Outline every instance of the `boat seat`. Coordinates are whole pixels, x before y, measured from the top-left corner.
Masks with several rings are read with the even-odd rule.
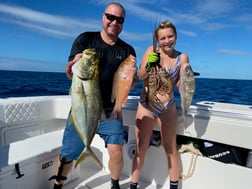
[[[14,165],[26,160],[44,154],[42,153],[47,153],[61,147],[62,138],[63,134],[63,130],[57,130],[55,131],[36,136],[32,137],[22,140],[11,143],[6,145],[0,146],[0,152],[1,156],[0,161],[0,170],[5,167],[7,166]]]
[[[1,146],[7,144],[30,137],[35,136],[41,134],[43,129],[43,125],[40,119],[39,108],[39,102],[34,100],[30,100],[32,101],[13,101],[10,103],[3,103],[0,107],[0,132],[1,136],[0,143]]]
[[[62,96],[54,99],[47,97],[12,98],[6,99],[0,99],[0,146],[1,146],[31,137],[39,135],[45,132],[49,132],[55,129],[59,129],[63,128],[64,123],[68,115],[70,109],[71,103],[69,96]]]

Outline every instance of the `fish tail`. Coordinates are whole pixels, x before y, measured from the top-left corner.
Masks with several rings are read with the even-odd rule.
[[[187,107],[184,111],[183,109],[183,121],[186,122],[188,112]]]
[[[186,119],[187,115],[184,113],[182,117],[183,122],[186,123]]]
[[[75,168],[83,161],[87,158],[85,157],[89,157],[101,168],[103,167],[102,163],[100,161],[94,153],[90,147],[85,147],[85,150],[84,151],[77,160],[75,164]]]
[[[68,120],[68,124],[71,125],[75,125],[74,122],[74,120],[72,112],[70,112],[70,115]]]
[[[187,119],[186,117],[183,113],[181,117],[179,120],[178,124],[182,126],[184,129],[187,128],[187,123],[186,125]]]

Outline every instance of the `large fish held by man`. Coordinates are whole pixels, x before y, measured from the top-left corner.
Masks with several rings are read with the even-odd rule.
[[[118,120],[122,121],[121,109],[123,104],[127,102],[129,92],[131,89],[135,74],[137,69],[136,66],[136,59],[133,55],[129,55],[120,65],[117,70],[114,76],[113,80],[113,84],[111,101],[116,103],[115,104],[114,108],[111,114],[111,118],[117,117]]]
[[[82,153],[79,157],[76,162],[75,167],[88,156],[96,163],[101,167],[103,167],[100,161],[94,153],[91,148],[91,143],[96,132],[99,121],[104,114],[103,111],[103,105],[101,96],[99,76],[99,59],[96,53],[96,49],[87,49],[83,51],[82,58],[78,62],[73,65],[72,70],[73,73],[71,89],[71,102],[72,104],[70,116],[70,124],[73,124],[79,135],[85,145],[85,147]]]
[[[191,105],[195,90],[195,82],[194,73],[192,70],[190,65],[188,64],[184,65],[183,65],[180,82],[179,89],[180,96],[181,100],[182,116],[182,120],[185,124],[189,107]]]

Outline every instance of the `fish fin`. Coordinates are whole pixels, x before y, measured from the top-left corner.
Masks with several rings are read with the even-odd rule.
[[[71,112],[69,120],[69,125],[73,125],[74,123],[73,117]]]
[[[94,153],[90,147],[85,147],[85,150],[84,151],[77,160],[74,167],[76,168],[80,163],[86,159],[86,157],[90,157],[100,168],[103,168],[103,166],[99,159],[97,157]]]
[[[181,118],[180,117],[178,121],[178,125],[184,124],[183,123],[183,119]]]
[[[101,168],[103,168],[103,166],[99,159],[97,157],[92,150],[88,151],[90,152],[89,155],[92,160]]]
[[[182,119],[184,123],[184,125],[186,125],[187,117],[187,115],[185,114],[183,114]]]
[[[101,118],[101,120],[105,120],[106,119],[106,115],[104,111],[102,111]]]
[[[116,78],[117,73],[116,75],[117,71],[114,75],[112,88],[111,101],[113,103],[115,102],[117,95],[116,93],[118,92],[116,92],[118,87],[117,84],[118,86],[117,80],[117,76]]]
[[[186,122],[186,118],[184,118],[183,114],[182,116],[179,120],[179,125],[183,126],[184,129],[188,128],[187,127]]]
[[[87,152],[86,154],[84,150],[84,154],[83,152],[81,155],[77,160],[74,167],[75,168],[83,161],[86,159],[87,155]]]
[[[72,87],[70,87],[69,91],[69,95],[73,94],[72,93]]]
[[[184,122],[186,122],[188,113],[189,106],[187,109],[183,110],[183,118]]]

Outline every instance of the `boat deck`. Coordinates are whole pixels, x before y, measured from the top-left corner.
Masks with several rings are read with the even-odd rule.
[[[86,159],[80,166],[80,177],[64,185],[64,189],[105,189],[110,188],[110,175],[108,171],[104,170],[100,170],[90,159]],[[129,189],[130,177],[127,175],[122,174],[120,181],[120,185],[121,189]],[[159,188],[156,184],[148,183],[143,181],[139,183],[140,188],[151,189],[156,189],[163,188],[160,186]]]

